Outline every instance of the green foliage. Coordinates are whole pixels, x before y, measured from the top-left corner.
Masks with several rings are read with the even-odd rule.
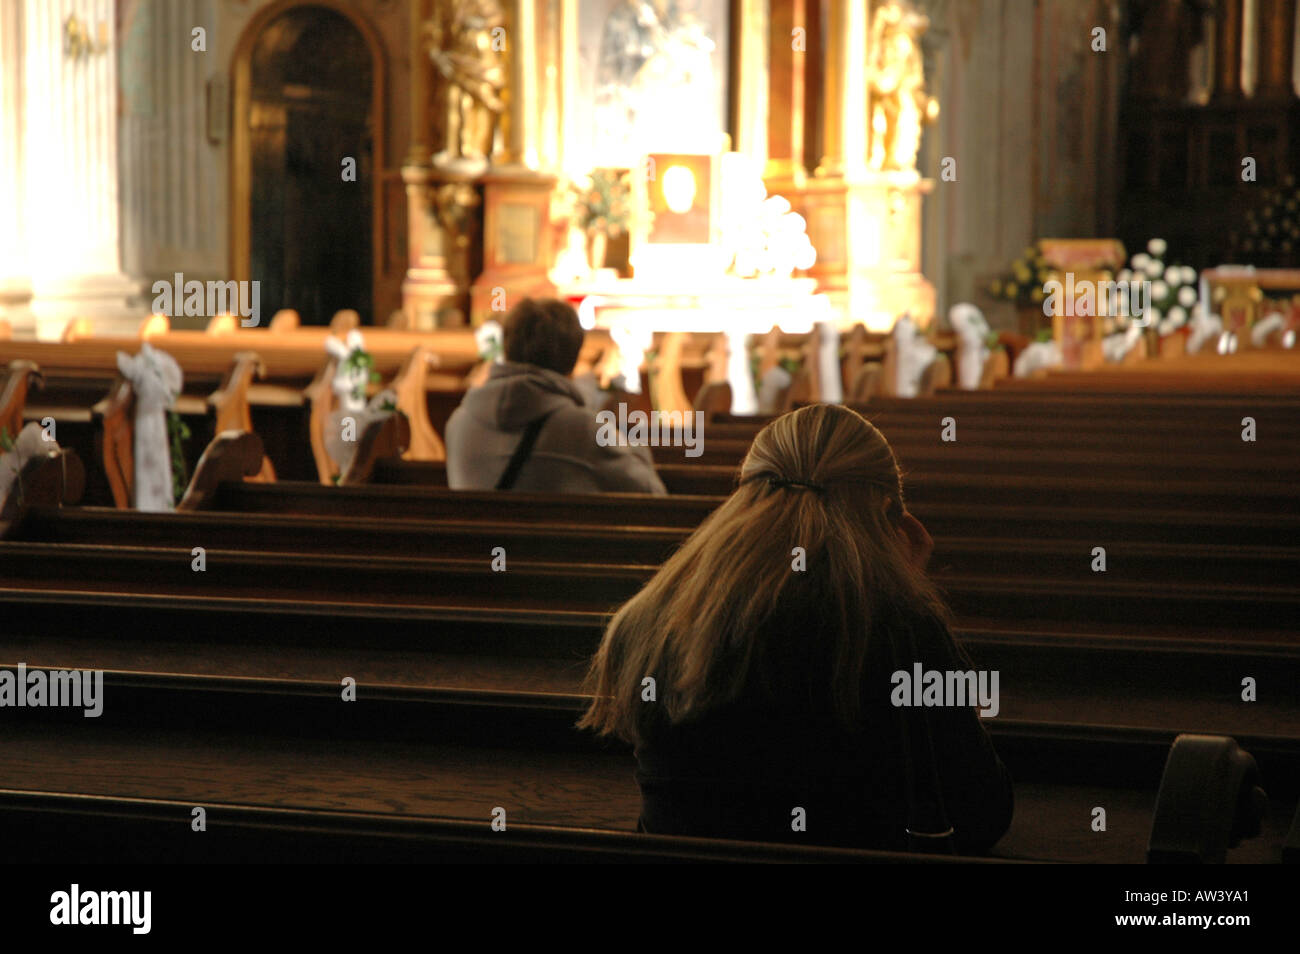
[[[349,352],[343,363],[343,368],[350,373],[361,371],[366,372],[366,379],[373,383],[377,383],[381,380],[381,376],[374,368],[374,359],[372,354],[360,348],[356,348]],[[354,399],[361,400],[365,397],[364,391],[359,384],[353,392]]]
[[[575,201],[575,223],[585,232],[603,232],[611,238],[628,231],[631,214],[631,192],[628,171],[600,168],[591,172],[589,185],[584,188],[575,183],[571,187]]]
[[[191,430],[176,411],[168,409],[167,414],[167,423],[170,442],[170,456],[172,468],[173,494],[173,502],[178,502],[183,496],[188,485],[188,475],[183,444],[191,438]]]
[[[12,451],[14,447],[15,441],[14,437],[9,434],[6,427],[0,427],[0,451]]]

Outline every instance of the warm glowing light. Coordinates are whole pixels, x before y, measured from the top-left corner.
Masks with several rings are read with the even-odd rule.
[[[667,169],[663,176],[662,189],[665,202],[669,210],[677,214],[684,214],[691,209],[696,195],[697,187],[696,180],[690,169],[679,165],[674,165]]]

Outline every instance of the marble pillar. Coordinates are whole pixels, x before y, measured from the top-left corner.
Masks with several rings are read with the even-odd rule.
[[[99,333],[134,333],[142,310],[130,301],[141,289],[122,272],[118,208],[117,64],[115,52],[115,12],[113,0],[26,0],[23,6],[24,117],[23,158],[23,223],[32,288],[32,329],[39,338],[57,338],[69,318],[89,318]],[[72,16],[86,26],[95,48],[78,56],[65,50],[64,26]]]
[[[22,0],[0,0],[0,318],[19,325],[31,323],[27,308],[31,293],[30,282],[27,276],[26,249],[23,239],[23,213],[22,189],[24,100],[23,95]]]
[[[218,144],[209,140],[207,91],[209,81],[223,81],[213,0],[155,2],[134,4],[129,18],[121,23],[120,49],[119,170],[123,270],[151,285],[178,272],[200,281],[227,279],[226,202],[227,170]],[[198,25],[207,28],[208,51],[192,50],[191,30]]]

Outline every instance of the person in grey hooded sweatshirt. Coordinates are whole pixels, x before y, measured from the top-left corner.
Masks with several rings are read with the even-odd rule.
[[[666,494],[666,489],[656,473],[647,446],[602,446],[595,409],[585,405],[582,392],[570,377],[583,343],[583,332],[574,308],[563,301],[523,299],[508,312],[503,324],[504,362],[492,366],[487,382],[468,392],[447,423],[446,436],[448,486],[455,490],[509,489],[544,493],[591,493],[612,492]]]

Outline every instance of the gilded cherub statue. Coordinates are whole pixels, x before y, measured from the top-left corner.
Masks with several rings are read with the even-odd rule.
[[[939,110],[938,102],[926,93],[923,60],[918,38],[929,28],[929,18],[918,12],[903,0],[889,0],[876,10],[871,27],[871,67],[869,104],[872,137],[868,165],[873,170],[914,170],[920,142],[921,126],[937,118]]]
[[[498,0],[445,0],[438,4],[434,15],[425,25],[429,54],[439,80],[438,89],[443,122],[443,148],[434,159],[440,165],[481,165],[493,156],[497,129],[506,106],[503,97],[507,79],[505,20]]]

